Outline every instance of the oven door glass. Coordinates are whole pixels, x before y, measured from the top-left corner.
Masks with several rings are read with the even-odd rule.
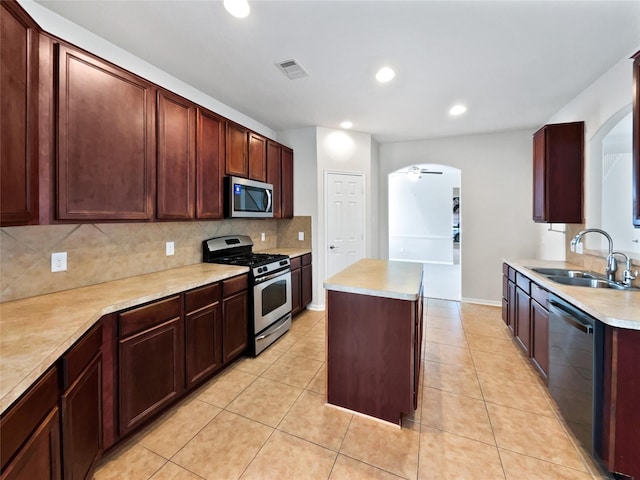
[[[280,274],[268,280],[254,286],[254,313],[255,333],[258,333],[291,311],[291,274],[288,270],[286,273]]]

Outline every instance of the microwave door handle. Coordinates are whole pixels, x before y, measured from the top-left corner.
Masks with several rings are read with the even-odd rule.
[[[272,191],[268,189],[264,191],[267,197],[267,201],[266,210],[264,211],[268,212],[271,210],[272,200]]]

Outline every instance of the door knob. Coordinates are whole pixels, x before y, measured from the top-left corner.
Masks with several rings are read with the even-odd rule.
[[[335,249],[336,247],[334,245],[330,245],[329,249],[330,248],[331,249]]]

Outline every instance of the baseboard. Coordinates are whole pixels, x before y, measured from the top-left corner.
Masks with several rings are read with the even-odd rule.
[[[310,303],[312,304],[308,304],[306,308],[309,310],[316,311],[324,311],[325,309],[325,305],[323,304],[316,304]]]
[[[461,300],[462,303],[467,303],[483,305],[491,306],[500,307],[502,306],[502,302],[498,302],[484,299],[476,299],[463,297]]]

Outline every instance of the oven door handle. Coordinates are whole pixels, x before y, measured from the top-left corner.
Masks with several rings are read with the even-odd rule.
[[[280,325],[272,331],[269,332],[269,333],[256,337],[256,341],[258,341],[266,338],[272,335],[288,324],[285,322]]]
[[[549,311],[559,317],[564,321],[573,327],[587,334],[593,334],[593,326],[582,322],[577,318],[570,312],[566,310],[563,306],[557,303],[552,300],[549,300]]]
[[[280,276],[284,275],[290,271],[291,270],[281,270],[281,271],[262,277],[259,278],[255,280],[255,284],[257,285],[273,279]]]

